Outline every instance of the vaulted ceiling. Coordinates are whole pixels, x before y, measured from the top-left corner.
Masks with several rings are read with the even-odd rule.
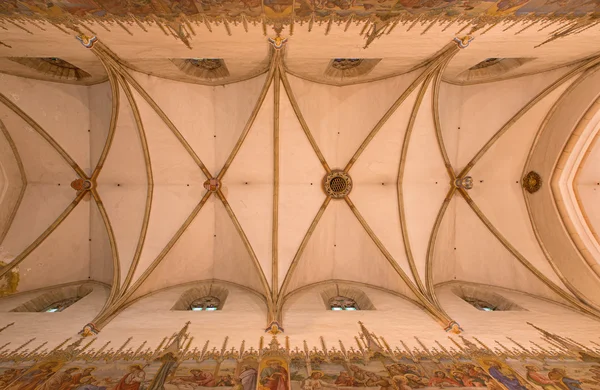
[[[158,290],[195,281],[215,279],[235,283],[262,294],[270,310],[270,320],[280,319],[285,296],[306,286],[330,280],[344,280],[376,286],[407,296],[445,326],[452,323],[435,297],[435,286],[455,280],[518,290],[562,303],[589,315],[600,316],[600,282],[597,253],[600,218],[595,198],[598,186],[597,106],[598,84],[597,30],[590,29],[534,49],[547,35],[533,28],[516,35],[499,26],[479,35],[463,50],[453,39],[457,32],[424,25],[409,31],[397,29],[363,49],[362,26],[352,25],[345,33],[342,25],[324,35],[325,26],[298,28],[281,47],[268,43],[261,26],[232,27],[232,37],[220,30],[194,37],[192,51],[154,27],[132,36],[121,30],[102,33],[91,49],[86,49],[71,35],[51,27],[33,36],[9,25],[1,40],[13,47],[0,47],[0,120],[0,236],[4,276],[19,272],[18,292],[91,279],[111,285],[110,301],[94,321],[101,325],[134,300]],[[50,82],[7,57],[59,57],[90,73],[94,80],[66,83]],[[170,58],[223,58],[231,76],[224,81],[200,80],[181,72]],[[323,73],[333,58],[365,58],[382,59],[367,75],[332,80]],[[490,58],[536,58],[500,74],[492,73],[475,82],[467,80],[464,72],[482,60]],[[576,127],[587,128],[567,179],[555,166],[570,135]],[[352,191],[342,199],[332,199],[322,190],[325,175],[341,169],[352,178]],[[555,221],[550,219],[560,180],[580,194]],[[531,195],[522,188],[523,176],[532,169],[542,175],[542,190]],[[571,122],[564,124],[564,141],[555,139],[556,152],[545,152],[544,142],[553,142],[551,129],[571,113]],[[571,248],[568,260],[548,243],[558,236]],[[92,191],[75,191],[70,185],[76,179],[91,179]],[[473,178],[473,189],[456,188],[453,181],[468,176]],[[206,191],[204,181],[218,177],[221,186],[216,192]],[[568,222],[578,220],[581,246]],[[576,102],[581,112],[568,108]]]

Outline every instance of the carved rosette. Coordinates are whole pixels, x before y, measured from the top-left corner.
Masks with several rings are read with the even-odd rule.
[[[349,194],[352,188],[352,180],[346,172],[342,171],[334,171],[325,177],[323,182],[325,193],[333,198],[342,198]]]
[[[219,180],[215,178],[212,178],[207,180],[202,184],[207,191],[212,192],[216,192],[220,188],[221,184]]]
[[[540,189],[542,185],[542,181],[541,177],[538,173],[534,171],[530,171],[523,179],[522,182],[523,188],[530,193],[534,193],[536,192]]]

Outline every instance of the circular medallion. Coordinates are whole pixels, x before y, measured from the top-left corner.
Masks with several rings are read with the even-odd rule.
[[[85,179],[77,179],[71,182],[71,187],[77,191],[85,191],[89,190],[93,187],[93,183],[89,180]]]
[[[330,174],[324,178],[324,189],[326,193],[330,196],[334,198],[342,198],[350,193],[352,186],[352,181],[349,175],[342,171],[334,171]]]
[[[220,188],[221,184],[219,180],[215,178],[213,178],[206,180],[203,184],[204,188],[210,192],[216,192]]]
[[[522,184],[525,190],[526,190],[530,193],[534,193],[538,191],[541,187],[542,185],[542,181],[541,177],[537,172],[531,171],[523,178]]]

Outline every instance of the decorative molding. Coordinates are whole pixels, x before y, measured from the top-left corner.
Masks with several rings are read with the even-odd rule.
[[[0,268],[0,278],[1,278],[16,267],[46,239],[69,215],[80,202],[87,193],[82,192],[77,194],[75,198],[48,228],[39,236],[6,266]]]
[[[469,162],[457,176],[462,177],[466,176],[471,169],[507,130],[533,107],[540,101],[569,79],[590,68],[600,63],[600,55],[578,65],[548,86],[534,97],[501,127],[484,145]]]
[[[530,167],[535,151],[544,131],[553,115],[558,109],[560,105],[565,103],[567,99],[579,85],[598,70],[591,67],[591,71],[585,72],[572,83],[562,94],[553,105],[548,112],[540,125],[529,151],[526,162],[523,167],[522,176],[525,176],[527,171]],[[523,195],[533,232],[540,247],[550,265],[559,278],[568,289],[577,297],[588,305],[595,308],[598,307],[594,304],[565,277],[553,259],[542,239],[540,231],[534,218],[530,197],[526,195],[524,188]],[[600,277],[598,271],[594,270],[593,264],[587,263],[597,277]],[[564,224],[564,220],[560,217],[559,221]],[[555,165],[553,172],[558,168]],[[552,201],[556,203],[556,199],[552,199]],[[557,165],[561,162],[557,160]],[[584,260],[588,261],[583,255]]]
[[[87,176],[83,170],[79,166],[61,146],[35,121],[2,93],[0,93],[0,103],[2,103],[15,113],[29,125],[49,143],[73,169],[80,178],[87,178]]]
[[[142,120],[134,97],[126,81],[123,76],[119,74],[116,78],[121,86],[129,102],[134,118],[144,156],[147,185],[147,194],[145,204],[144,214],[140,234],[131,264],[121,287],[120,296],[128,289],[134,276],[144,245],[147,233],[152,205],[154,185],[151,161],[148,145]]]
[[[292,90],[284,68],[280,62],[279,68],[279,72],[281,76],[281,80],[291,105],[298,120],[312,148],[320,162],[327,174],[330,174],[332,171],[323,155],[310,131],[310,130],[302,114],[298,104],[296,100]]]
[[[113,260],[113,277],[110,294],[103,308],[100,312],[101,313],[115,300],[119,293],[121,284],[120,282],[121,276],[121,272],[120,259],[115,235],[109,218],[98,191],[94,188],[91,193],[100,214],[107,233],[108,238],[111,250],[111,256]]]
[[[397,180],[397,192],[399,219],[404,247],[410,269],[416,284],[421,293],[426,294],[426,289],[418,272],[412,251],[409,237],[404,204],[404,199],[403,180],[409,146],[412,133],[416,119],[418,113],[425,94],[433,77],[430,72],[426,78],[425,78],[416,98],[410,115],[402,144]]]
[[[564,291],[557,285],[549,279],[530,263],[493,225],[464,190],[459,190],[459,191],[467,203],[490,231],[515,258],[541,281],[560,297],[571,304],[582,313],[591,317],[597,320],[600,320],[600,312],[593,308],[588,306]]]
[[[446,59],[453,56],[458,50],[455,45],[449,44],[444,47],[444,48],[438,55],[431,60],[428,66],[399,97],[386,112],[382,118],[378,122],[367,136],[363,142],[349,161],[344,169],[345,172],[349,172],[354,164],[378,132],[397,109],[420,83],[432,73],[439,64]]]
[[[240,236],[253,262],[255,268],[258,273],[259,278],[264,290],[266,296],[269,309],[272,310],[273,306],[272,292],[268,284],[266,277],[254,250],[235,214],[221,190],[217,190],[217,194],[224,206],[229,216]]]
[[[352,202],[349,197],[345,197],[344,199],[358,220],[377,247],[406,285],[422,304],[429,314],[445,327],[457,332],[461,331],[459,326],[452,326],[456,323],[449,318],[447,314],[431,303],[425,295],[413,284],[404,271],[378,238]]]
[[[140,297],[130,300],[133,294],[156,268],[169,252],[193,221],[213,193],[207,191],[203,197],[171,239],[148,267],[129,289],[123,292],[110,306],[103,310],[95,317],[93,322],[101,329],[111,319],[119,312],[130,305]]]
[[[281,309],[284,302],[284,297],[286,297],[288,286],[304,250],[317,225],[330,202],[332,198],[327,196],[323,202],[302,240],[291,262],[283,282],[277,302],[278,309]]]
[[[96,181],[104,165],[113,142],[115,132],[119,114],[120,102],[120,89],[115,72],[113,70],[101,56],[96,55],[103,65],[107,73],[111,89],[111,117],[107,137],[103,149],[91,176],[91,181]]]
[[[248,120],[235,145],[221,170],[216,178],[222,180],[225,174],[235,158],[248,134],[260,110],[272,83],[279,61],[279,51],[276,51],[271,60],[271,63],[268,74],[260,94]]]
[[[129,84],[135,89],[138,94],[144,98],[144,99],[170,129],[202,171],[207,179],[212,177],[212,175],[208,170],[202,161],[172,122],[157,104],[132,76],[120,64],[113,53],[100,42],[94,50],[95,54],[100,58],[105,60],[105,63],[109,64],[119,74],[126,79]]]
[[[275,69],[274,82],[274,98],[273,121],[273,192],[272,225],[271,239],[272,243],[271,247],[272,255],[272,280],[271,284],[272,296],[273,301],[276,302],[279,294],[279,251],[278,247],[279,241],[279,201],[280,179],[280,114],[281,78],[279,66]]]
[[[6,225],[4,230],[0,234],[0,245],[2,244],[14,220],[18,210],[24,197],[27,185],[27,179],[26,174],[21,157],[15,143],[7,129],[1,119],[0,122],[0,131],[4,136],[8,143],[10,147],[17,164],[19,170],[21,181],[21,189],[18,196],[17,201],[8,217]]]
[[[591,151],[598,142],[600,138],[600,129],[594,136],[593,140],[584,154],[571,184],[578,206],[586,226],[597,245],[600,245],[600,238],[590,219],[581,199],[577,182],[582,169],[585,165]],[[591,255],[591,253],[582,246],[580,240],[574,240],[575,244],[579,246],[580,251],[592,269],[600,276],[600,263],[597,262],[595,257]],[[600,97],[588,111],[588,113],[592,110],[600,111]],[[589,115],[584,115],[578,127],[589,123]],[[565,225],[571,235],[575,235],[574,226],[570,226],[566,222]],[[555,192],[556,203],[560,206],[560,201],[559,194]],[[559,210],[561,213],[565,211],[559,206]],[[554,191],[554,179],[553,181],[553,193]],[[576,136],[574,131],[572,136]]]

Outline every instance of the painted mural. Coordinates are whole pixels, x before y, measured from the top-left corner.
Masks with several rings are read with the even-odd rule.
[[[261,15],[276,19],[292,16],[301,18],[308,15],[327,16],[334,14],[342,17],[350,15],[365,16],[376,15],[384,19],[399,15],[416,15],[429,14],[436,17],[443,16],[501,16],[534,14],[539,15],[582,15],[590,13],[600,12],[600,0],[51,0],[3,0],[0,4],[0,14],[10,15],[15,14],[56,18],[67,16],[86,17],[127,17],[132,15],[141,19],[154,15],[168,20],[176,17],[202,15],[235,17],[243,14],[247,17],[255,17]]]
[[[110,341],[97,349],[92,347],[96,338],[83,345],[83,338],[69,344],[70,339],[50,351],[42,344],[32,350],[28,349],[34,339],[12,350],[6,345],[0,347],[0,390],[205,390],[219,388],[237,390],[324,390],[331,388],[346,390],[415,390],[486,388],[490,390],[600,390],[600,345],[592,341],[593,349],[538,328],[543,340],[556,347],[544,348],[534,342],[527,348],[515,342],[516,347],[509,348],[501,343],[493,350],[474,337],[470,340],[462,336],[450,339],[455,347],[446,348],[438,342],[430,349],[417,338],[420,348],[409,348],[401,341],[402,347],[391,348],[383,338],[372,333],[361,323],[355,346],[347,348],[340,342],[340,348],[326,348],[323,339],[321,347],[290,348],[288,337],[283,347],[275,335],[265,347],[264,338],[260,339],[258,349],[245,349],[244,342],[239,349],[227,347],[227,337],[220,348],[209,349],[208,340],[202,350],[189,348],[193,338],[187,332],[187,323],[180,332],[164,340],[156,349],[145,348],[145,341],[136,350],[129,346],[131,338],[116,350],[109,348]]]

